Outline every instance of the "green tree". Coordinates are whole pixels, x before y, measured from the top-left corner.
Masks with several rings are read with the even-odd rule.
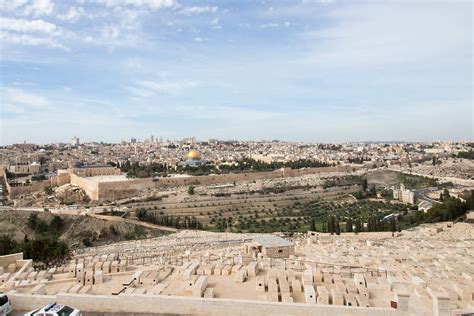
[[[391,218],[389,225],[390,231],[392,232],[396,232],[397,228],[396,230],[396,222],[394,218]]]
[[[64,223],[64,221],[60,216],[56,215],[55,215],[51,221],[50,226],[51,231],[54,233],[59,233]]]
[[[137,216],[139,220],[143,221],[146,220],[147,216],[147,210],[143,208],[140,208],[136,210],[136,216]]]
[[[313,218],[312,217],[310,224],[310,231],[316,231],[315,219]]]
[[[47,186],[44,188],[44,192],[48,195],[52,195],[54,192],[52,186]]]
[[[49,227],[47,222],[44,220],[40,218],[38,218],[36,223],[35,230],[36,233],[43,234],[47,232]]]
[[[353,232],[353,224],[352,219],[353,218],[349,217],[346,223],[346,232]]]
[[[335,216],[331,216],[329,219],[328,228],[329,232],[332,234],[336,233],[336,220]]]
[[[336,235],[340,235],[341,231],[340,230],[340,224],[338,220],[336,220],[335,223],[335,231]]]
[[[28,218],[27,223],[28,227],[29,227],[34,230],[36,228],[36,224],[38,220],[38,215],[35,213],[31,213]]]
[[[3,235],[1,236],[0,237],[0,254],[1,256],[11,254],[17,245],[15,240],[13,239],[8,235]]]
[[[189,195],[193,195],[195,192],[195,187],[193,185],[189,185],[191,186],[188,186],[188,193]]]
[[[368,182],[366,178],[363,178],[361,183],[362,187],[362,191],[366,192],[364,191],[366,191],[368,186]]]

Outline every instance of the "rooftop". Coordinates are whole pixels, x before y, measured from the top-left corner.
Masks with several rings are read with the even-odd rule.
[[[293,242],[291,242],[283,238],[277,236],[271,235],[267,235],[269,236],[261,236],[255,237],[254,236],[253,241],[258,243],[265,247],[279,247],[294,246]]]
[[[130,179],[124,174],[120,175],[105,175],[97,176],[87,177],[87,179],[98,182],[113,182],[126,181],[130,181]]]

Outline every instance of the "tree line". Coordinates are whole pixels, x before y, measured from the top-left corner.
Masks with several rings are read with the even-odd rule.
[[[192,217],[188,216],[183,217],[179,216],[157,215],[156,212],[149,212],[145,208],[140,208],[136,210],[136,215],[139,220],[151,223],[157,225],[172,227],[179,229],[202,229],[203,225],[193,215]]]
[[[137,162],[133,162],[127,161],[121,165],[116,163],[117,168],[118,167],[131,178],[141,178],[152,177],[156,175],[166,176],[169,173],[184,173],[197,176],[202,175],[207,175],[212,173],[219,174],[223,174],[232,172],[235,173],[251,171],[272,171],[283,168],[290,168],[294,169],[309,168],[326,167],[335,166],[335,163],[331,164],[315,160],[305,159],[301,159],[293,161],[283,162],[273,162],[269,163],[248,158],[244,158],[236,163],[215,165],[211,164],[204,164],[196,167],[182,166],[180,164],[174,165],[170,165],[163,163],[158,163],[154,162],[149,164],[144,164],[142,165]]]
[[[23,252],[24,258],[33,260],[36,265],[50,266],[58,264],[69,258],[70,250],[67,244],[63,241],[59,239],[59,233],[63,225],[63,219],[58,216],[54,216],[50,223],[43,219],[39,218],[37,214],[33,213],[28,217],[27,225],[35,232],[36,236],[34,239],[31,239],[25,234],[23,241],[19,242],[14,239],[9,235],[4,235],[0,236],[0,255],[6,255],[19,252]]]

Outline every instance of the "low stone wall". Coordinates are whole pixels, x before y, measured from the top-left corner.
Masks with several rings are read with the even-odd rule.
[[[312,305],[296,303],[293,304],[243,300],[194,298],[190,297],[140,295],[127,295],[111,296],[70,294],[64,293],[54,296],[11,293],[7,293],[11,301],[14,311],[27,311],[42,307],[47,304],[55,302],[68,305],[84,312],[101,313],[116,313],[129,314],[136,313],[159,314],[216,315],[279,315],[283,316],[290,315],[308,316],[312,315],[325,316],[341,315],[354,316],[362,315],[375,316],[409,316],[407,313],[388,308],[373,308],[321,305]]]
[[[16,253],[14,254],[0,256],[0,267],[6,267],[11,264],[17,262],[17,260],[23,260],[23,253]]]

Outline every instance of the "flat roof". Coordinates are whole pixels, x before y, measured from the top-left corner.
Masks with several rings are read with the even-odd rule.
[[[98,182],[114,182],[125,181],[129,181],[132,179],[126,178],[128,177],[124,174],[120,174],[122,175],[105,175],[97,176],[87,177],[87,179]]]
[[[268,235],[270,236],[261,236],[255,237],[251,240],[258,243],[265,247],[279,247],[292,246],[295,244],[294,243],[278,236]]]

